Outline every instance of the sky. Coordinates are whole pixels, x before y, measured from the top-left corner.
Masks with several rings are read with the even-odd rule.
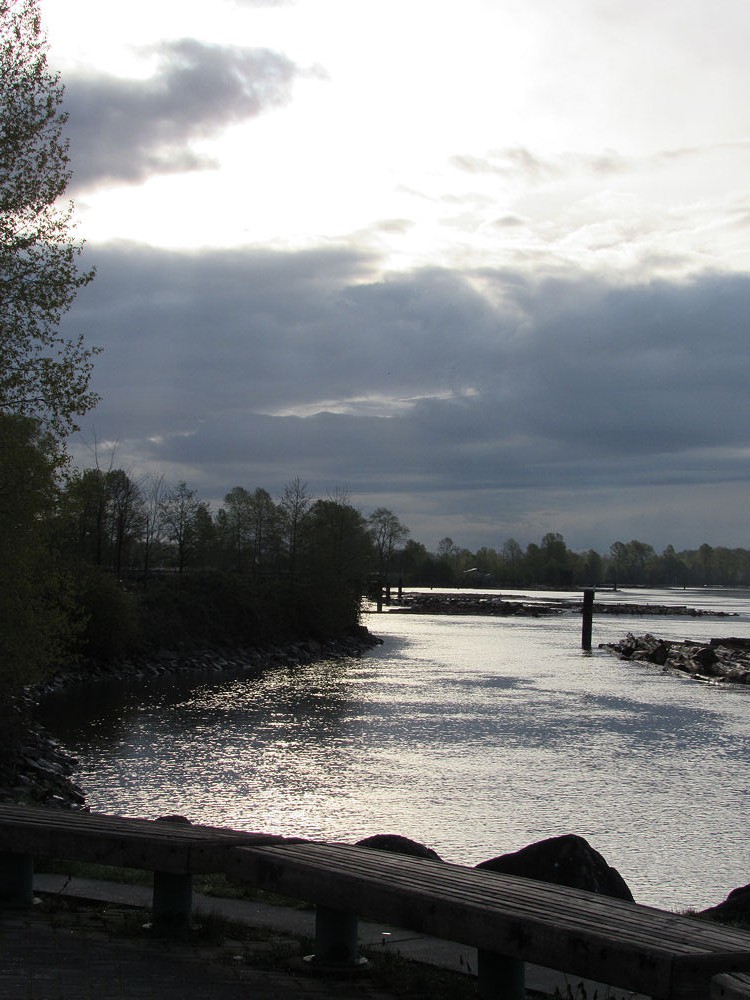
[[[345,491],[364,515],[385,505],[432,551],[444,536],[473,551],[514,538],[525,545],[554,530],[577,552],[635,539],[663,547],[749,546],[750,454],[750,60],[750,4],[735,0],[316,0],[135,0],[119,5],[93,0],[40,0],[52,63],[65,84],[78,238],[86,241],[83,263],[98,270],[64,321],[64,332],[102,347],[92,382],[102,401],[84,420],[71,448],[80,466],[114,463],[136,477],[152,474],[187,483],[216,509],[232,487],[265,488],[276,498],[297,477],[318,497]]]

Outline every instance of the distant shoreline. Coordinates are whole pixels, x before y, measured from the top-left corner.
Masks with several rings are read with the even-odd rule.
[[[582,613],[582,598],[555,598],[505,597],[501,594],[474,592],[443,593],[439,592],[410,592],[403,595],[398,603],[384,609],[387,613],[404,614],[451,614],[508,617],[518,616],[535,618],[570,613]],[[681,605],[670,605],[624,602],[594,602],[594,614],[636,616],[671,616],[724,618],[738,616],[733,612],[710,611]]]

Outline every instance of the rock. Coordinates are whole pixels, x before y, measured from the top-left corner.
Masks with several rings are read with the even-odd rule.
[[[594,850],[583,837],[569,834],[547,839],[528,846],[514,853],[510,853],[478,864],[477,868],[563,885],[633,902],[632,893],[619,872],[608,864],[601,854]]]
[[[665,671],[675,671],[703,681],[750,684],[750,645],[744,640],[735,638],[711,639],[709,644],[686,640],[680,642],[659,640],[650,634],[636,637],[629,633],[624,640],[613,644],[603,644],[602,648],[610,648],[623,659],[649,662],[662,666]]]
[[[730,637],[726,637],[722,638],[714,638],[710,640],[710,646],[723,646],[727,648],[750,651],[750,638]]]
[[[626,637],[617,644],[610,644],[609,648],[613,649],[624,659],[644,660],[662,666],[666,663],[670,653],[671,644],[655,637],[650,633],[637,637],[629,632]]]
[[[692,659],[700,665],[705,670],[717,663],[718,657],[714,647],[708,646],[697,649],[692,655]]]
[[[85,806],[84,794],[71,778],[77,763],[39,726],[34,724],[25,714],[17,704],[11,711],[22,724],[21,734],[16,734],[6,747],[0,770],[0,801],[12,801],[78,809]]]
[[[357,846],[395,853],[432,860],[441,861],[440,856],[431,848],[402,836],[389,834],[381,834],[371,836],[357,842]]]
[[[750,925],[750,885],[746,885],[733,890],[722,903],[699,912],[697,916],[723,923],[740,922]]]

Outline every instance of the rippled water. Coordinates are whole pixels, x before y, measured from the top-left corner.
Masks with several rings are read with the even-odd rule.
[[[710,905],[750,879],[747,813],[750,798],[750,689],[702,684],[662,674],[656,667],[625,663],[597,648],[590,656],[580,653],[580,618],[503,619],[370,615],[366,624],[385,641],[363,659],[268,671],[258,677],[179,688],[172,682],[85,704],[83,721],[72,710],[58,734],[80,759],[80,780],[95,810],[145,816],[180,811],[195,820],[253,830],[349,842],[376,832],[400,833],[431,845],[447,860],[471,864],[549,836],[573,831],[585,837],[623,874],[638,901],[673,908]],[[675,637],[750,636],[750,602],[744,594],[637,592],[629,597],[741,611],[738,619],[596,618],[593,643],[618,640],[629,630]]]

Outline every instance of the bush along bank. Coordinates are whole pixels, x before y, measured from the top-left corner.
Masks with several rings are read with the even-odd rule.
[[[34,707],[43,699],[54,699],[54,695],[77,685],[88,685],[110,681],[146,682],[155,678],[194,674],[201,677],[232,677],[253,675],[267,669],[300,667],[317,662],[334,661],[356,658],[383,642],[361,625],[337,638],[324,640],[309,639],[280,644],[267,643],[254,647],[232,648],[207,648],[185,652],[162,650],[149,656],[139,655],[116,661],[57,671],[33,689],[29,689],[16,704],[5,709],[8,724],[4,729],[13,731],[13,737],[0,757],[0,800],[85,810],[85,792],[72,780],[77,768],[77,761],[33,719]]]

